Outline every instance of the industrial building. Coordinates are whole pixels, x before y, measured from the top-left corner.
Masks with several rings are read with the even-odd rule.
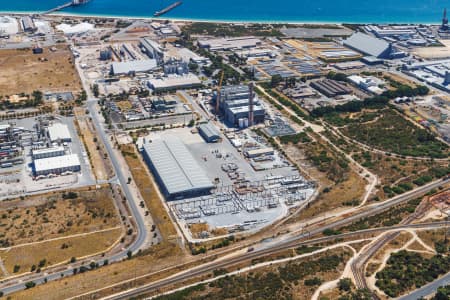
[[[149,89],[150,88],[156,92],[170,91],[172,90],[181,89],[198,88],[202,86],[202,83],[198,77],[192,74],[189,74],[184,76],[176,76],[150,79],[148,82]]]
[[[150,58],[156,60],[157,64],[162,64],[164,60],[164,51],[163,47],[156,42],[148,38],[141,38],[140,41],[140,46],[143,52],[147,54]]]
[[[30,16],[25,16],[20,19],[20,21],[21,25],[24,32],[28,32],[32,33],[36,31],[37,29],[33,20]]]
[[[54,123],[48,127],[48,134],[51,142],[71,142],[72,138],[67,125],[59,123]]]
[[[200,56],[187,48],[182,48],[178,50],[178,54],[181,58],[183,60],[188,63],[191,62],[195,63],[199,65],[209,65],[211,62],[209,58],[204,57]]]
[[[205,172],[197,162],[184,144],[179,138],[173,136],[169,136],[158,140],[154,140],[149,143],[144,144],[142,153],[145,160],[155,177],[167,199],[172,200],[180,198],[205,195],[209,194],[214,187],[211,180],[207,176]]]
[[[245,156],[249,158],[253,158],[257,157],[270,155],[274,155],[274,149],[270,147],[266,148],[253,149],[245,151]]]
[[[149,72],[157,68],[157,61],[154,59],[150,59],[146,60],[141,60],[121,62],[113,62],[111,65],[111,71],[112,75],[128,75],[138,73],[144,73]]]
[[[352,89],[347,86],[343,83],[333,80],[328,79],[324,79],[324,80],[315,81],[311,83],[311,87],[312,87],[328,97],[335,97],[341,95],[345,95],[350,94],[352,93]]]
[[[362,77],[358,75],[353,75],[348,77],[349,81],[357,86],[362,89],[373,94],[378,95],[383,94],[384,90],[378,86],[382,85],[386,83],[382,80],[375,77],[371,76]]]
[[[198,127],[199,133],[205,140],[208,143],[214,143],[219,141],[221,137],[220,138],[220,133],[213,124],[209,123],[205,123],[207,124],[202,124]]]
[[[257,95],[253,93],[253,98],[250,102],[251,96],[250,87],[243,85],[238,85],[234,86],[223,87],[220,92],[220,97],[216,93],[214,101],[217,103],[219,99],[219,112],[224,116],[225,122],[233,126],[236,126],[240,124],[240,120],[247,119],[248,125],[264,122],[265,115],[265,111]],[[252,112],[254,116],[250,116]]]
[[[67,172],[79,172],[81,169],[80,161],[77,154],[73,154],[66,155],[46,158],[38,159],[34,160],[33,167],[33,172],[35,176],[45,176],[51,174],[58,175]]]
[[[377,58],[388,59],[398,58],[405,57],[406,53],[401,51],[397,51],[393,46],[393,45],[384,40],[375,37],[359,32],[357,32],[344,41],[343,44],[347,47],[364,54],[368,56],[373,56]]]
[[[167,61],[164,64],[163,70],[165,75],[170,75],[174,74],[179,75],[186,75],[190,72],[189,71],[188,63],[180,59],[174,59],[172,58]]]
[[[59,147],[55,147],[40,149],[33,149],[32,152],[32,156],[33,160],[41,159],[46,158],[61,156],[65,155],[65,150],[63,146],[57,146]]]
[[[243,49],[254,48],[261,45],[262,43],[260,39],[252,37],[235,37],[233,38],[220,38],[203,40],[199,40],[198,43],[199,47],[202,48],[209,49],[210,51],[229,50],[236,50]]]

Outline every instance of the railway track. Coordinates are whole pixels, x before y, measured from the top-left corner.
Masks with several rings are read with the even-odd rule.
[[[396,230],[400,231],[405,229],[432,228],[437,228],[444,227],[448,225],[446,222],[433,222],[435,223],[420,224],[402,225],[364,230],[356,232],[351,232],[333,236],[322,237],[307,241],[299,240],[282,243],[274,247],[264,249],[256,250],[253,252],[249,252],[242,255],[218,262],[214,262],[197,267],[174,275],[168,278],[113,295],[101,299],[108,300],[128,299],[147,293],[154,292],[158,293],[163,289],[177,283],[181,283],[187,280],[197,277],[207,275],[217,269],[226,268],[243,262],[273,254],[287,249],[294,248],[305,245],[311,245],[363,234],[374,233],[392,230]],[[86,296],[78,299],[92,299],[92,295],[85,295]]]
[[[369,289],[368,286],[365,275],[365,268],[367,263],[370,259],[376,253],[385,245],[392,241],[400,235],[400,231],[396,231],[398,232],[393,232],[384,234],[373,244],[371,245],[352,262],[351,267],[352,272],[354,277],[357,288],[362,289]],[[400,225],[406,226],[411,224],[414,221],[423,217],[427,211],[431,206],[428,199],[424,199],[418,206],[413,214],[411,214],[400,222]],[[375,292],[372,292],[372,299],[376,300],[380,299]]]

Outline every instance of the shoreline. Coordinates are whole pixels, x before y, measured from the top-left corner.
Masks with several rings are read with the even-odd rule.
[[[56,12],[51,14],[41,15],[45,17],[60,17],[83,18],[114,19],[143,20],[158,21],[162,22],[166,21],[177,22],[200,23],[236,24],[275,24],[282,25],[280,24],[293,25],[336,25],[343,26],[344,24],[359,25],[372,25],[370,24],[379,25],[427,25],[431,26],[440,24],[440,22],[389,22],[385,21],[377,22],[354,22],[332,21],[304,21],[282,20],[231,20],[209,19],[185,18],[165,18],[163,17],[159,18],[151,16],[136,16],[114,15],[102,15],[78,13]],[[43,12],[35,11],[0,11],[0,16],[5,15],[15,15],[19,16],[30,15],[39,15]]]

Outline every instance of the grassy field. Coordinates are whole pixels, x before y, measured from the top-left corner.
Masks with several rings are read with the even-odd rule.
[[[21,199],[0,202],[0,247],[6,247],[55,238],[81,233],[85,233],[115,227],[121,224],[113,203],[111,193],[108,186],[100,189],[84,190],[78,190],[73,193],[67,192],[64,197],[63,192],[58,192],[28,197],[23,200]],[[68,199],[75,196],[76,198]]]
[[[72,55],[67,45],[59,45],[54,53],[47,48],[44,48],[44,54],[32,54],[31,49],[15,50],[0,50],[0,67],[1,71],[0,82],[0,95],[8,95],[22,93],[30,94],[35,90],[50,91],[74,91],[79,92],[81,88],[80,80],[73,63]]]
[[[152,180],[148,171],[134,145],[123,145],[121,148],[122,152],[131,171],[134,180],[141,193],[153,219],[162,236],[166,240],[176,238],[177,234],[175,227],[168,215],[167,211],[162,202],[164,200],[160,198],[157,187]]]
[[[449,147],[435,138],[431,133],[424,129],[420,128],[391,109],[386,109],[379,112],[379,117],[374,121],[364,122],[352,122],[341,130],[345,135],[362,143],[375,148],[381,150],[407,156],[438,158],[445,158],[449,156]]]
[[[106,250],[116,242],[120,237],[122,233],[122,228],[114,228],[106,231],[96,233],[92,233],[81,236],[73,237],[68,237],[56,240],[15,247],[7,250],[0,251],[0,256],[8,272],[13,275],[31,271],[34,264],[35,270],[56,264],[65,262],[69,262],[72,257],[82,257],[98,253]],[[14,272],[15,266],[19,266],[18,271]]]

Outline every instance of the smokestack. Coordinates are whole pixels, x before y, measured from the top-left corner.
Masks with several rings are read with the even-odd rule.
[[[249,85],[249,118],[248,116],[249,122],[249,127],[253,126],[254,124],[254,84],[251,82]]]

